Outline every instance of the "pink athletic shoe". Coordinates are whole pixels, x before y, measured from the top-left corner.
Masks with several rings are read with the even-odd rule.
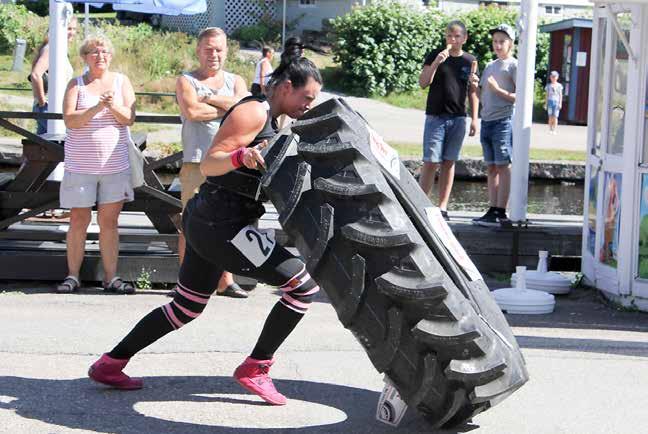
[[[265,401],[273,405],[285,405],[287,401],[286,397],[277,391],[271,379],[268,375],[269,370],[275,359],[267,360],[257,360],[247,356],[245,361],[237,367],[234,373],[234,377],[240,385],[249,391],[259,396]]]
[[[112,387],[117,389],[128,390],[142,389],[143,385],[143,381],[139,378],[132,378],[122,372],[130,359],[115,359],[110,357],[104,353],[99,360],[98,360],[89,368],[88,375],[92,380]]]

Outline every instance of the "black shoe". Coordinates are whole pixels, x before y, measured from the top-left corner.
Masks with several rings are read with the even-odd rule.
[[[497,211],[495,207],[490,207],[486,213],[482,216],[477,218],[472,219],[472,223],[476,225],[483,226],[491,227],[495,226],[499,226],[499,222],[497,220],[498,215]]]
[[[491,215],[485,215],[478,219],[474,220],[473,219],[473,223],[480,226],[489,227],[500,227],[501,225],[499,219],[499,217],[494,214],[489,214]]]
[[[443,218],[446,222],[451,220],[448,214],[447,210],[440,210],[440,212]]]
[[[512,227],[513,225],[511,220],[507,217],[506,213],[502,213],[504,214],[500,214],[496,217],[501,227],[508,228]]]
[[[234,283],[226,288],[223,292],[217,292],[217,296],[225,296],[233,298],[248,298],[248,293],[241,288],[238,284]]]

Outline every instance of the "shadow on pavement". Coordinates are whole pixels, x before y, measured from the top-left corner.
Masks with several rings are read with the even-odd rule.
[[[617,340],[569,338],[516,335],[516,339],[520,348],[535,349],[547,349],[552,350],[621,355],[639,357],[648,357],[648,342],[623,341]]]
[[[298,432],[303,433],[358,432],[385,433],[401,433],[431,432],[429,425],[419,416],[407,417],[399,428],[392,428],[375,420],[375,407],[380,394],[373,391],[339,385],[293,380],[275,380],[277,387],[294,401],[284,408],[273,408],[261,403],[257,397],[242,394],[241,389],[228,377],[175,376],[145,377],[145,389],[127,392],[108,389],[96,384],[85,378],[69,380],[38,379],[7,376],[0,378],[0,409],[10,409],[23,418],[40,421],[69,428],[100,432],[116,432],[121,434],[172,433],[192,434],[207,433]],[[300,412],[309,405],[316,405],[326,413],[330,411],[342,416],[329,423],[325,420],[314,426],[296,426],[291,421],[295,411]],[[466,424],[461,430],[441,431],[445,433],[468,432],[478,427]],[[245,414],[241,422],[232,422],[232,414]],[[266,416],[264,420],[254,419],[254,411]],[[284,417],[268,417],[266,413],[275,411]],[[256,420],[255,427],[246,426],[246,420]],[[212,412],[219,409],[224,418]],[[156,416],[146,415],[152,409]],[[229,421],[220,425],[219,419]]]

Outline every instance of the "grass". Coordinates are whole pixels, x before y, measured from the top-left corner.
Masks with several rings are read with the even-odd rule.
[[[145,133],[154,132],[169,129],[173,126],[163,124],[145,123],[137,122],[130,128],[132,133],[138,133],[140,132]]]
[[[556,152],[556,150],[546,149],[530,149],[530,160],[535,161],[586,161],[586,151],[564,151]],[[421,158],[422,154],[421,144],[403,143],[390,143],[391,146],[395,148],[402,157],[414,157]],[[479,158],[483,157],[481,146],[475,145],[466,145],[462,147],[461,158]]]
[[[153,151],[160,151],[160,158],[164,158],[168,156],[172,155],[178,152],[182,151],[182,144],[175,142],[171,143],[159,143],[147,144],[147,148]]]
[[[13,55],[9,54],[0,54],[0,87],[26,88],[29,87],[29,82],[27,81],[27,77],[31,69],[31,60],[27,55],[23,66],[23,70],[18,72],[10,71],[13,64]],[[16,95],[30,95],[26,92],[17,90]],[[11,91],[3,91],[3,93],[9,92]]]
[[[409,93],[394,93],[383,96],[375,96],[372,98],[388,104],[403,108],[410,108],[422,110],[425,110],[427,97],[427,89],[418,89]]]
[[[115,19],[116,17],[116,13],[117,12],[114,11],[110,12],[102,12],[90,13],[89,16],[90,19]],[[85,14],[82,13],[78,15],[78,17],[81,22],[82,25],[83,23],[83,19],[85,15]]]

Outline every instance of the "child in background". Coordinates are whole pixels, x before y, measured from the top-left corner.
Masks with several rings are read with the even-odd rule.
[[[556,70],[550,72],[550,82],[545,87],[546,93],[545,108],[548,114],[548,123],[551,134],[555,135],[558,122],[559,113],[562,107],[563,93],[563,86],[558,82],[559,74]]]

